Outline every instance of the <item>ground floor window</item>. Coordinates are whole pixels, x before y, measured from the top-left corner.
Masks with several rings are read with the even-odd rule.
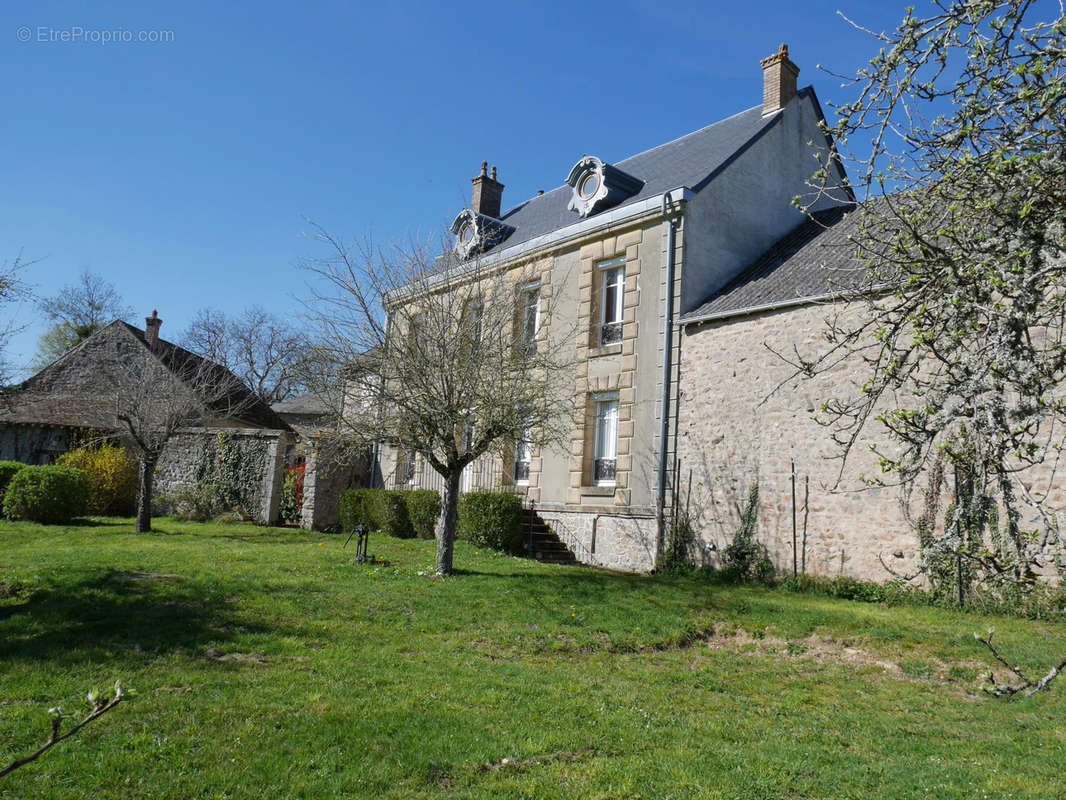
[[[618,414],[618,395],[598,395],[593,397],[594,442],[593,483],[597,485],[611,485],[615,484],[617,448]]]
[[[515,447],[514,469],[513,473],[515,483],[520,484],[528,484],[529,480],[531,456],[532,456],[532,446],[530,442],[531,437],[528,432],[516,442]]]

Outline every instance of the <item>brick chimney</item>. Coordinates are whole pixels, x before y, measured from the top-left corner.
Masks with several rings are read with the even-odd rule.
[[[787,44],[782,44],[778,52],[760,61],[764,77],[763,116],[776,112],[785,106],[797,94],[797,77],[800,69],[789,59]]]
[[[501,213],[502,193],[505,186],[497,181],[497,169],[494,165],[491,170],[491,177],[488,173],[488,162],[482,162],[480,175],[472,179],[473,188],[471,206],[473,211],[479,214],[498,219]]]
[[[153,351],[157,348],[159,340],[159,331],[162,321],[158,316],[157,311],[153,309],[152,316],[146,318],[145,337],[146,342]]]

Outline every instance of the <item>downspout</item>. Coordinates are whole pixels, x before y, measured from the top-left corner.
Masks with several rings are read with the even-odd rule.
[[[659,455],[657,489],[657,537],[656,560],[663,551],[665,532],[664,508],[665,504],[669,430],[670,386],[672,363],[672,341],[674,290],[674,268],[675,230],[673,221],[668,215],[669,193],[663,194],[662,209],[663,218],[667,226],[665,303],[663,345],[662,388],[659,441]]]

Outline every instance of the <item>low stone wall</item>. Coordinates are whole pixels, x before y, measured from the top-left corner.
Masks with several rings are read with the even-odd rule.
[[[621,515],[613,513],[577,512],[537,507],[537,513],[572,551],[580,563],[628,572],[646,572],[653,569],[655,560],[656,522],[655,517]]]
[[[303,503],[301,510],[301,527],[306,529],[323,530],[335,528],[340,525],[339,508],[341,491],[351,486],[359,487],[364,484],[362,477],[364,470],[348,464],[328,441],[309,437],[305,440],[305,469]]]
[[[157,467],[154,491],[161,494],[171,493],[183,488],[194,488],[204,468],[205,447],[213,457],[220,449],[220,437],[230,446],[238,446],[256,454],[258,483],[250,493],[245,510],[261,524],[275,524],[278,519],[284,472],[285,449],[292,441],[292,435],[284,431],[251,429],[189,429],[178,433],[171,438]]]

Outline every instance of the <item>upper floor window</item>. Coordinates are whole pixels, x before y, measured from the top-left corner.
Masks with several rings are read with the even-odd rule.
[[[521,288],[519,296],[519,346],[522,354],[528,356],[536,354],[537,350],[537,338],[540,324],[539,311],[540,288],[538,284],[530,284]]]
[[[598,265],[600,284],[600,311],[598,345],[603,346],[622,341],[625,273],[624,258],[618,258]]]

